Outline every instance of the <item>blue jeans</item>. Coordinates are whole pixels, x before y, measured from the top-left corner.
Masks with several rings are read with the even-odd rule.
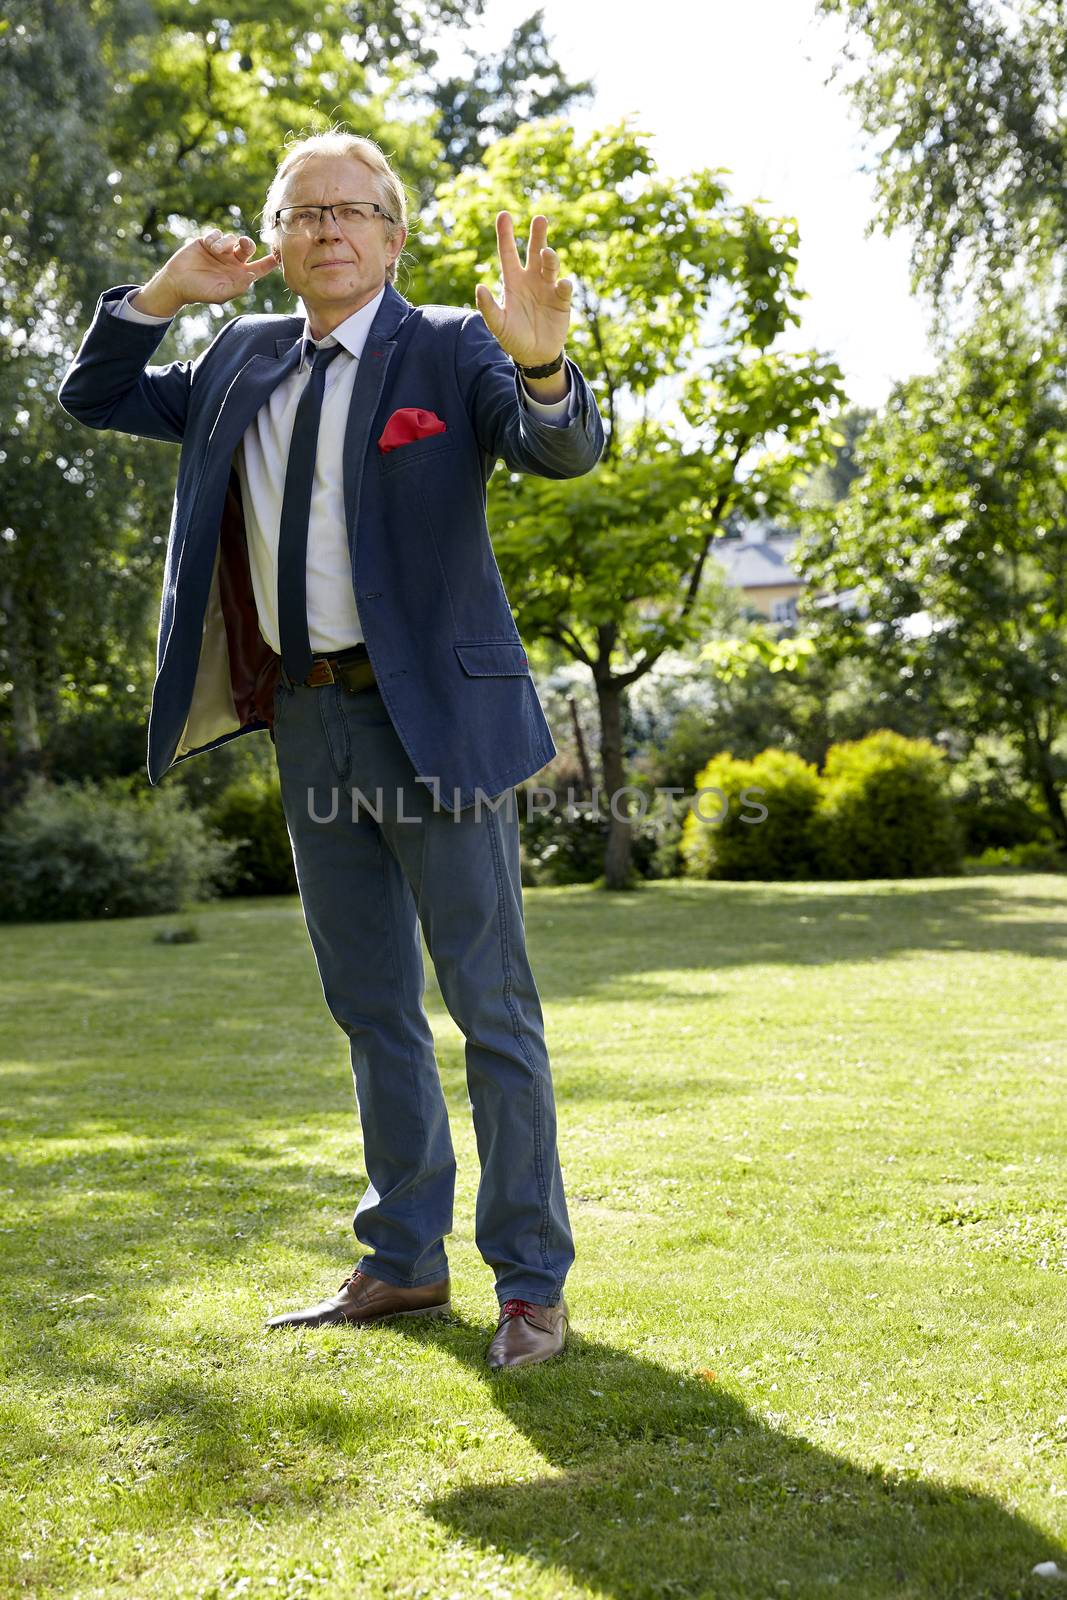
[[[302,907],[328,1009],[348,1037],[369,1183],[354,1215],[353,1230],[365,1251],[358,1268],[389,1283],[411,1286],[439,1280],[449,1272],[443,1238],[451,1231],[456,1165],[431,1032],[422,1004],[425,979],[420,923],[446,1006],[465,1037],[466,1078],[481,1169],[476,1208],[476,1243],[495,1274],[497,1296],[553,1305],[559,1300],[574,1253],[556,1145],[556,1111],[540,999],[526,953],[516,791],[451,813],[416,776],[376,685],[352,694],[338,684],[315,687],[293,684],[283,672],[276,694],[274,735],[283,806],[293,850]]]

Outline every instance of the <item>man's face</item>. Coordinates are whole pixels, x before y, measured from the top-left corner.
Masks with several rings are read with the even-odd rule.
[[[407,234],[399,227],[389,236],[390,225],[382,217],[342,230],[329,213],[323,213],[315,232],[291,234],[278,229],[274,241],[287,287],[304,301],[306,312],[337,315],[341,309],[347,315],[374,298],[383,285],[388,265],[401,253]],[[337,201],[371,200],[383,203],[372,171],[358,158],[323,154],[309,159],[288,175],[277,206],[328,204]]]

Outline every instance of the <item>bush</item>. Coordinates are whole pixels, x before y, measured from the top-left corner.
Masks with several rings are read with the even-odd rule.
[[[697,797],[684,818],[678,852],[686,876],[723,879],[798,880],[816,876],[816,842],[814,823],[819,797],[819,776],[816,768],[789,751],[770,748],[751,760],[736,760],[729,751],[713,758],[696,776]],[[698,796],[701,788],[721,790],[723,799],[712,795]],[[757,807],[766,807],[766,816],[760,820]],[[746,790],[761,791],[745,799]]]
[[[238,895],[296,893],[297,885],[292,849],[276,775],[252,772],[230,782],[204,812],[220,836],[235,845],[234,868],[227,892]]]
[[[687,787],[691,782],[693,773],[701,769],[725,741],[719,737],[706,711],[697,707],[685,707],[677,716],[666,737],[659,746],[652,744],[648,750],[655,783],[662,786]]]
[[[861,740],[831,746],[825,759],[817,823],[820,874],[828,878],[860,879],[954,874],[962,870],[962,838],[953,812],[944,752],[925,739],[910,739],[884,728]]]
[[[964,865],[967,870],[979,873],[1002,871],[1022,872],[1067,872],[1067,852],[1050,841],[1032,840],[1009,847],[1001,846],[990,846],[977,855],[966,857]]]
[[[22,797],[0,820],[0,921],[89,919],[170,912],[184,908],[188,902],[211,897],[226,879],[232,851],[187,804],[181,792],[161,790],[147,796],[134,794],[135,779],[110,778],[98,785],[87,782],[58,786],[34,773]]]
[[[576,800],[573,816],[568,815],[565,802],[558,796],[553,810],[534,810],[527,819],[524,791],[520,789],[518,793],[523,884],[529,886],[548,886],[595,881],[603,875],[610,817],[607,801],[602,792],[598,798],[599,817],[577,808],[583,802]],[[651,805],[647,817],[639,818],[631,801],[631,860],[634,873],[642,878],[665,876],[659,865],[660,836]]]
[[[608,826],[604,814],[599,819],[576,809],[571,817],[558,804],[551,810],[533,810],[527,817],[523,791],[516,792],[519,804],[520,833],[523,855],[534,885],[555,885],[593,881],[602,874]]]
[[[104,782],[112,776],[140,776],[142,790],[151,788],[145,768],[146,756],[145,708],[112,704],[108,701],[59,718],[47,727],[42,768],[56,785],[90,782]]]
[[[650,879],[664,879],[678,876],[682,869],[680,850],[684,819],[687,814],[688,799],[686,795],[674,795],[669,802],[666,794],[654,793],[650,797],[647,816],[633,821],[633,856],[635,867],[642,877]]]
[[[1051,841],[1050,828],[1046,817],[1022,794],[984,791],[972,783],[964,792],[956,796],[953,802],[953,809],[963,837],[963,848],[968,855],[977,855],[992,848],[1011,848],[1018,844]]]

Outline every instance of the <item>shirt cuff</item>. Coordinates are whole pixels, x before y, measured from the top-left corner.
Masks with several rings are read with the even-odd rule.
[[[132,290],[119,301],[108,302],[108,310],[122,320],[128,320],[144,324],[154,324],[158,325],[166,323],[174,319],[167,317],[149,314],[132,307],[130,301],[132,296],[140,292],[139,287]]]
[[[558,401],[550,403],[538,401],[531,395],[520,377],[520,385],[522,397],[525,404],[540,420],[559,426],[566,426],[572,419],[575,413],[575,401],[576,397],[574,379],[569,376],[570,387],[568,394]]]

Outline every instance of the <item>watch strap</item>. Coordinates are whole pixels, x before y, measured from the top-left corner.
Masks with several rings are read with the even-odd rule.
[[[521,374],[526,377],[537,378],[549,377],[560,371],[564,364],[565,356],[565,351],[561,350],[559,354],[552,362],[537,366],[524,366],[518,362],[514,362]]]

